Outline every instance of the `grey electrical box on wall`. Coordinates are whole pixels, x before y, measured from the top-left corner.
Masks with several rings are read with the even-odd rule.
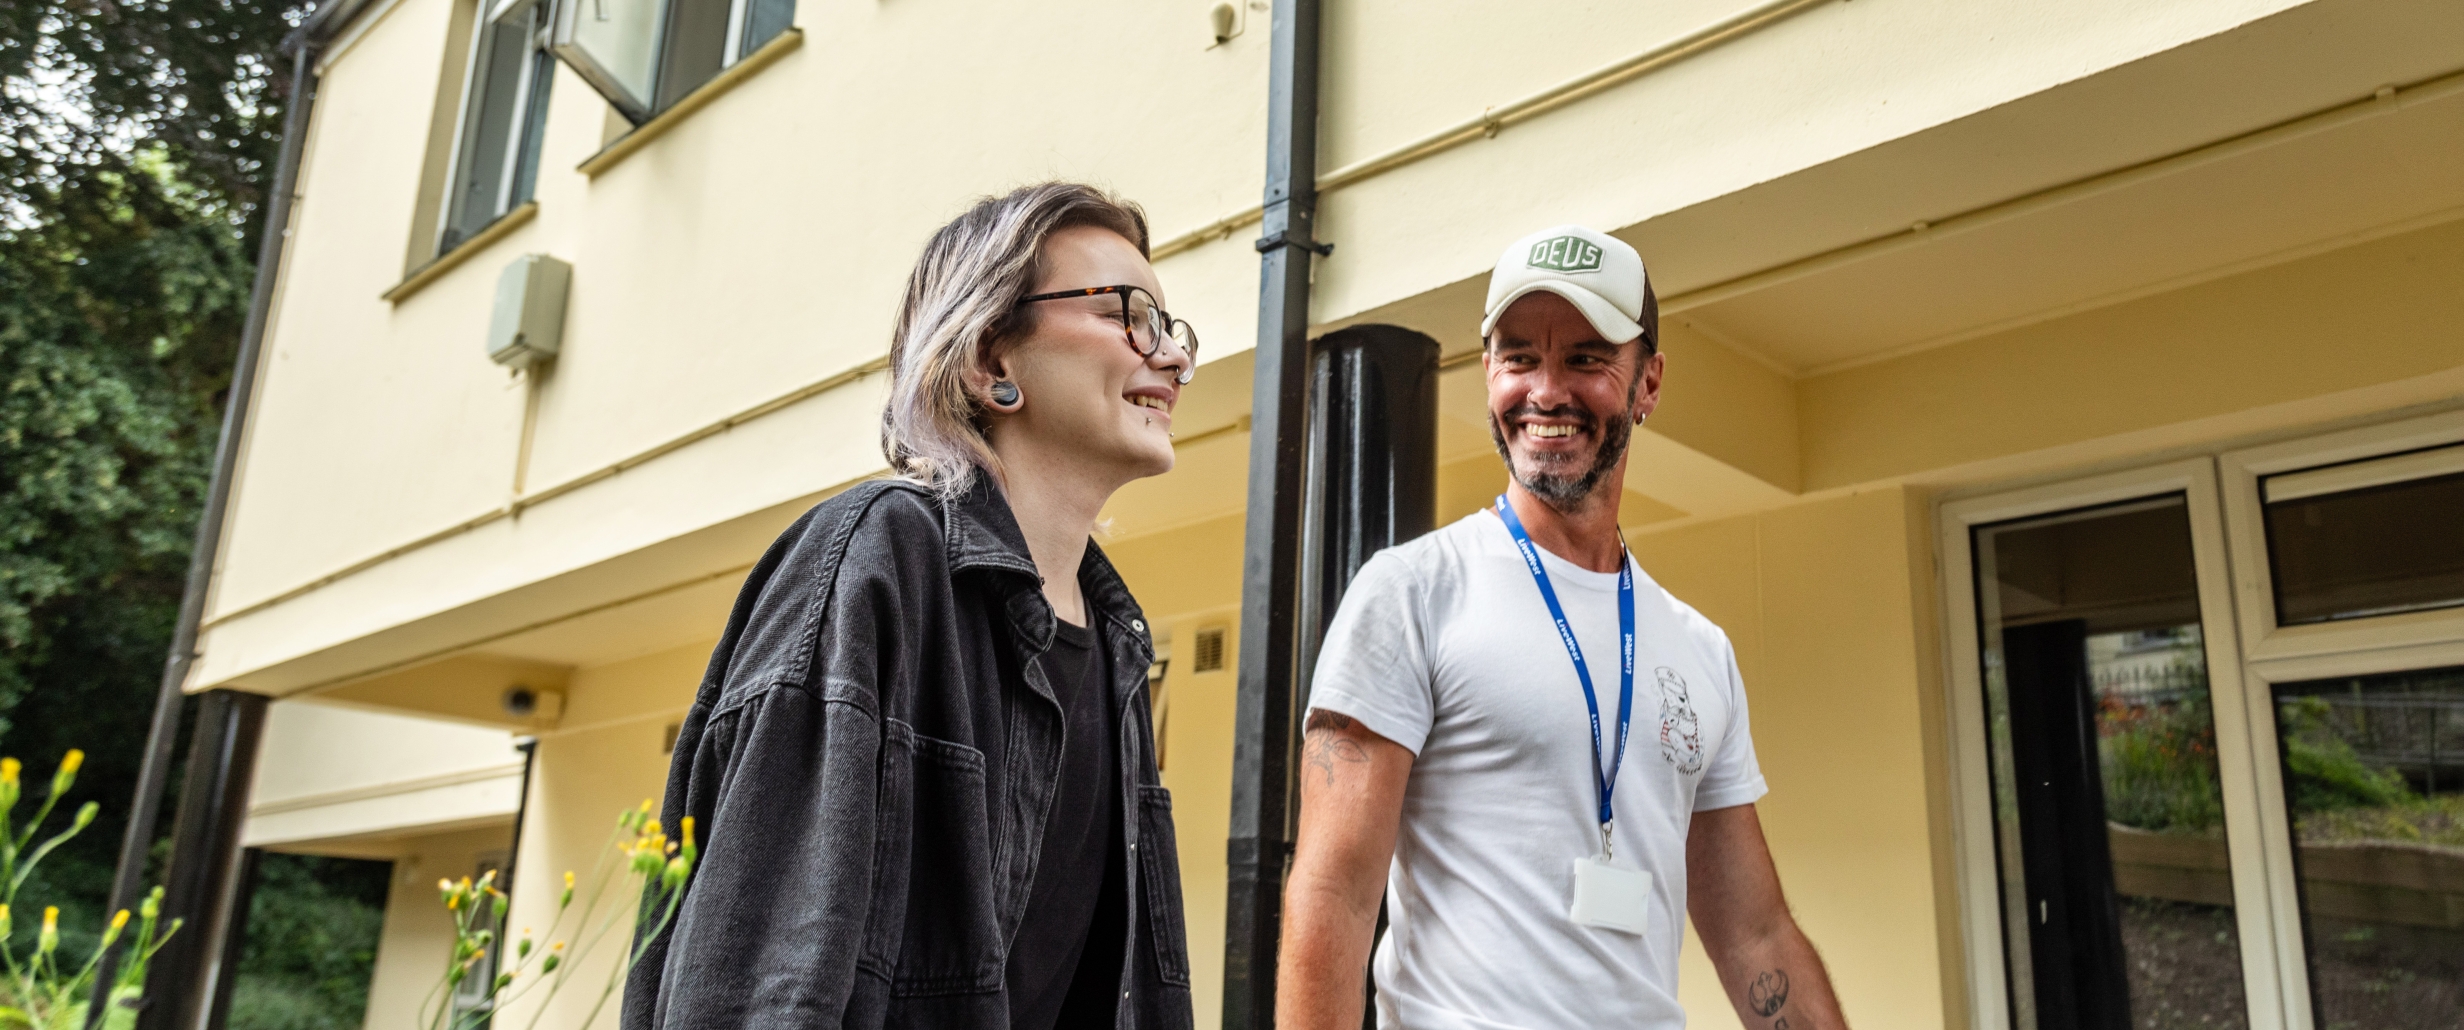
[[[500,277],[486,346],[489,357],[498,364],[524,370],[551,359],[558,353],[571,271],[569,264],[546,254],[533,254],[520,257],[506,267]]]

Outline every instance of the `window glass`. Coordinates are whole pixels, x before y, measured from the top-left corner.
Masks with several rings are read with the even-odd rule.
[[[513,3],[486,24],[475,52],[452,191],[439,240],[439,253],[453,248],[514,207],[529,201],[536,176],[538,142],[542,133],[552,68],[541,48],[540,2]]]
[[[2289,626],[2464,605],[2464,472],[2349,490],[2280,499],[2272,492],[2264,510],[2278,622]],[[2288,477],[2270,477],[2272,487]]]
[[[576,0],[561,16],[554,51],[636,125],[668,108],[789,27],[795,8],[794,0]]]
[[[2435,670],[2279,684],[2274,697],[2286,804],[2298,848],[2295,857],[2316,1026],[2338,1030],[2428,1030],[2453,1027],[2464,1009],[2464,666]]]
[[[1976,528],[1973,532],[1987,716],[2014,1024],[2024,1030],[2245,1027],[2247,1016],[2190,527],[2184,498],[2174,495]]]
[[[749,55],[790,26],[795,8],[795,0],[741,0],[744,7],[740,54]]]
[[[574,0],[564,9],[555,49],[580,75],[637,124],[649,115],[657,73],[660,36],[666,20],[666,0]]]
[[[727,63],[728,28],[736,5],[728,0],[670,0],[666,38],[662,49],[655,108],[663,111],[716,75]]]

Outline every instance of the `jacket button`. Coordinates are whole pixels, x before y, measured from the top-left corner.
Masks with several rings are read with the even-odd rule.
[[[1145,632],[1146,626],[1143,620],[1133,619],[1131,624],[1133,629],[1140,632]]]

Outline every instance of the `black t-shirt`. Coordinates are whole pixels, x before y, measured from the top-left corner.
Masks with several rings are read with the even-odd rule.
[[[1026,909],[1006,965],[1012,1030],[1053,1030],[1057,1027],[1108,1027],[1115,1021],[1127,920],[1117,735],[1105,658],[1093,629],[1060,622],[1053,646],[1038,660],[1064,712],[1064,739],[1057,785]]]

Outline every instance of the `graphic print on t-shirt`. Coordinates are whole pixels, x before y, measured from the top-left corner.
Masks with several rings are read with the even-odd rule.
[[[1701,770],[1704,763],[1704,751],[1700,721],[1693,707],[1684,678],[1671,668],[1664,666],[1655,669],[1660,695],[1660,749],[1663,757],[1684,774],[1690,775]]]

